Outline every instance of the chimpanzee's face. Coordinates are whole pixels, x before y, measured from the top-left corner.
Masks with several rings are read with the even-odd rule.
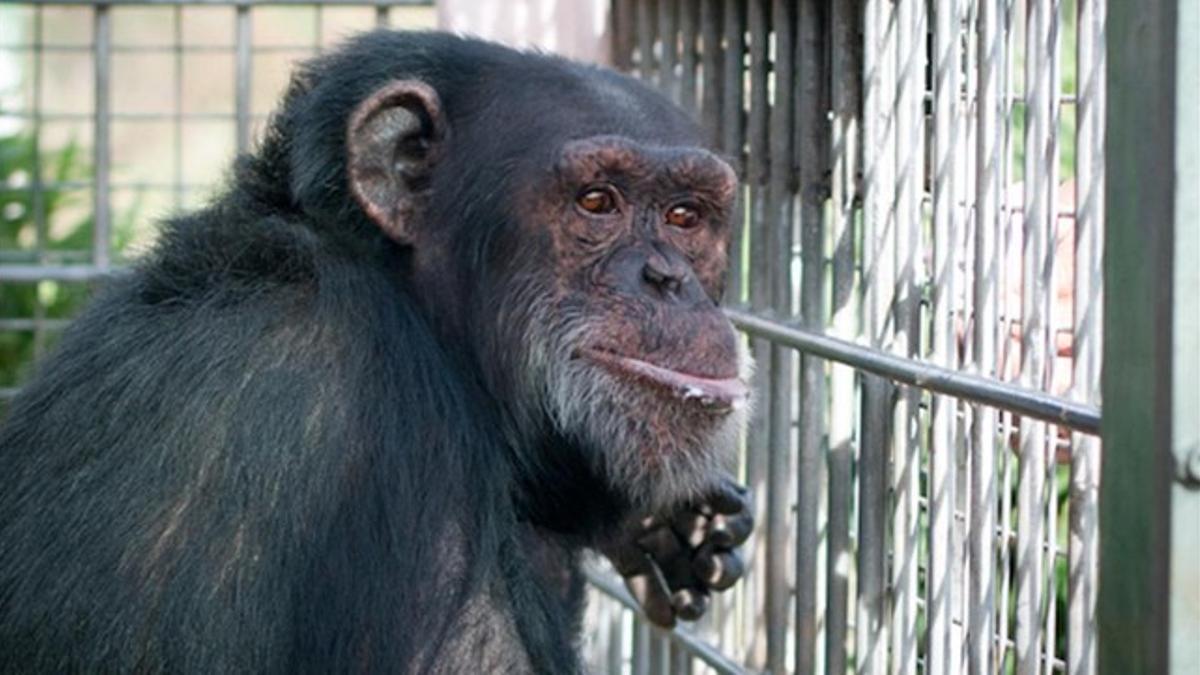
[[[675,503],[709,487],[733,457],[745,421],[750,360],[719,306],[729,253],[730,221],[737,184],[733,170],[713,154],[686,140],[696,135],[680,110],[651,103],[667,120],[642,110],[636,119],[662,128],[641,138],[675,139],[658,143],[602,134],[558,143],[546,131],[543,148],[506,147],[502,153],[479,151],[498,136],[491,127],[457,127],[448,120],[436,91],[420,80],[397,80],[382,87],[359,105],[347,128],[350,191],[364,211],[389,237],[413,251],[415,286],[429,302],[434,319],[452,326],[450,336],[474,345],[483,377],[506,416],[513,443],[538,446],[547,428],[584,451],[593,468],[615,490],[646,506]],[[480,166],[507,165],[509,158],[525,157],[525,165],[494,183],[474,174]],[[488,268],[473,278],[462,251],[484,251]],[[622,85],[605,86],[605,97],[630,98]],[[546,145],[557,149],[548,163],[542,151]],[[588,117],[576,108],[571,119]]]
[[[596,136],[565,143],[548,182],[529,194],[520,208],[525,241],[540,241],[546,249],[538,255],[551,269],[530,311],[526,363],[530,383],[559,432],[590,447],[611,484],[639,502],[652,503],[680,498],[705,487],[719,466],[732,460],[746,417],[750,360],[720,307],[729,252],[732,212],[737,183],[735,172],[714,154],[697,147],[652,146],[618,136]]]

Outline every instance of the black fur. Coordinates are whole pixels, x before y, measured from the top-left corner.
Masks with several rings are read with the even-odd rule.
[[[499,233],[513,225],[506,196],[524,187],[562,140],[601,132],[695,144],[700,134],[675,108],[642,85],[607,71],[440,34],[374,32],[302,67],[257,152],[239,159],[228,189],[207,209],[168,221],[157,246],[132,272],[110,281],[15,402],[0,435],[0,672],[128,671],[221,672],[466,671],[517,668],[556,673],[576,671],[581,589],[576,566],[580,548],[619,516],[622,502],[546,447],[521,448],[506,438],[511,414],[478,375],[485,359],[503,362],[507,354],[484,353],[471,322],[490,306],[491,262],[522,252],[506,250]],[[438,90],[451,127],[450,147],[434,176],[428,218],[457,253],[443,290],[414,288],[408,277],[410,253],[386,238],[346,193],[346,121],[357,103],[394,78],[421,78]]]

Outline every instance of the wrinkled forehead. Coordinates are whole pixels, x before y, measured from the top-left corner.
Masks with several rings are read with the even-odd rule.
[[[555,167],[562,176],[579,180],[593,180],[613,175],[659,175],[678,182],[703,185],[721,192],[732,194],[738,184],[735,170],[717,155],[702,147],[690,145],[668,145],[643,142],[617,135],[600,135],[568,141],[562,145]]]

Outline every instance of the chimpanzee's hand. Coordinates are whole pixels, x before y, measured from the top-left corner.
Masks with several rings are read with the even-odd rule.
[[[744,563],[736,550],[747,538],[753,528],[752,506],[747,489],[725,479],[720,487],[697,502],[689,503],[671,513],[629,517],[617,534],[598,548],[611,562],[624,579],[627,587],[652,622],[666,628],[674,627],[676,619],[694,621],[703,615],[708,607],[710,590],[728,590],[744,573]]]

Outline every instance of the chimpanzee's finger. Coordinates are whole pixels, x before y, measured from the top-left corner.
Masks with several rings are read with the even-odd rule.
[[[660,563],[678,557],[684,553],[684,544],[674,532],[671,527],[660,527],[642,534],[637,540],[637,546],[655,561]]]
[[[733,548],[739,546],[747,540],[754,527],[754,518],[750,509],[736,514],[716,514],[709,520],[707,541],[720,548]]]
[[[675,621],[675,612],[670,590],[662,574],[652,562],[648,561],[646,572],[624,578],[625,584],[631,594],[641,607],[647,618],[656,625],[666,628],[673,628]]]
[[[711,589],[721,591],[725,590],[732,586],[744,573],[744,563],[741,558],[736,552],[719,550],[706,547],[693,559],[693,570],[701,582]]]
[[[672,522],[672,527],[677,535],[692,549],[698,548],[705,540],[708,535],[708,517],[696,511],[685,509],[678,512]]]
[[[687,621],[694,621],[699,619],[707,610],[709,603],[708,593],[698,588],[682,588],[674,592],[672,600],[675,613],[678,618]]]
[[[748,488],[740,485],[728,478],[721,482],[719,487],[706,497],[706,501],[711,506],[713,513],[731,515],[752,510],[751,497]]]

